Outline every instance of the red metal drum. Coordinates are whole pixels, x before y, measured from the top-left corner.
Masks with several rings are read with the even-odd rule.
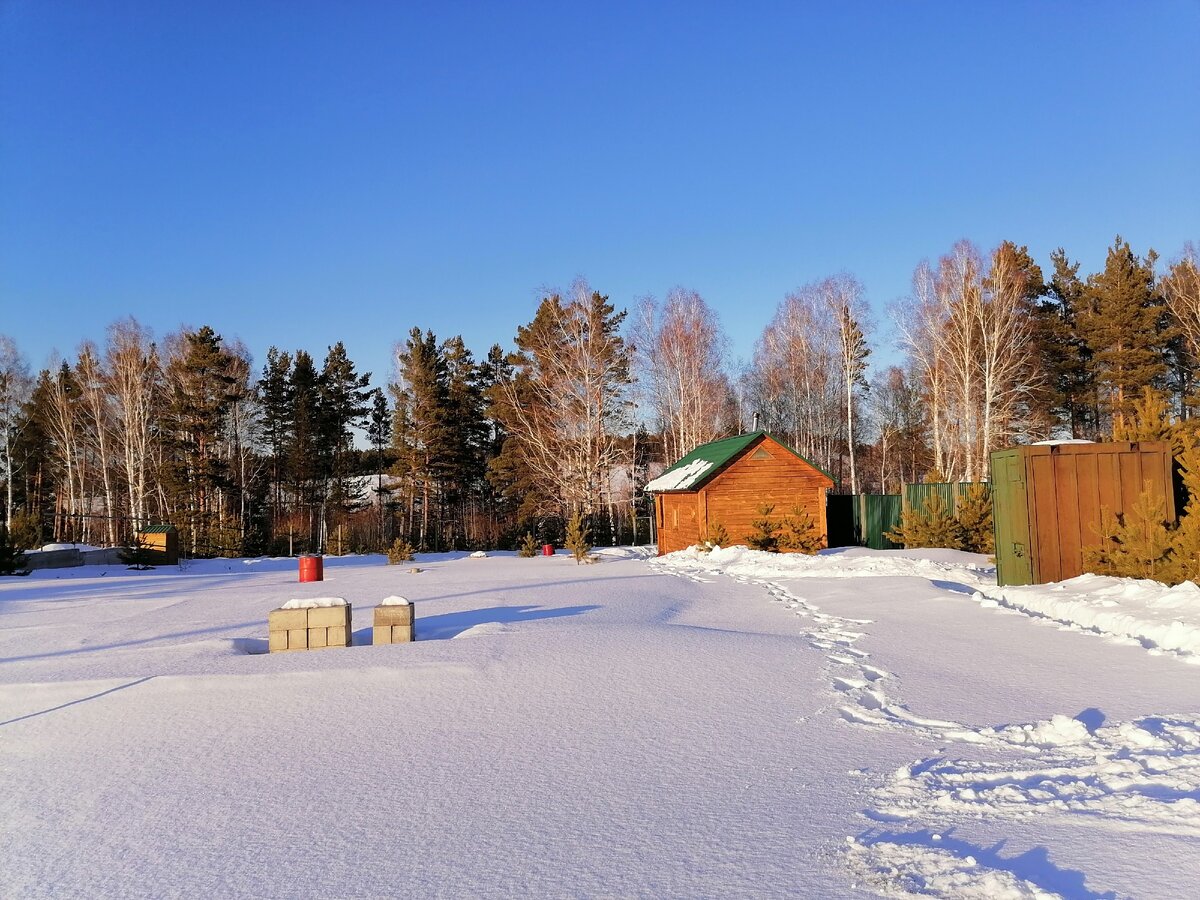
[[[306,582],[323,581],[323,557],[319,555],[303,555],[299,557],[299,582]]]
[[[553,556],[555,552],[552,544],[544,544],[542,547],[542,556]]]

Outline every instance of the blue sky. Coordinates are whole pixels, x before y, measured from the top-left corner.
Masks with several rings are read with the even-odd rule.
[[[1200,2],[1101,3],[533,4],[242,2],[0,1],[0,325],[39,367],[53,348],[69,354],[85,336],[100,341],[109,321],[132,314],[159,333],[202,323],[247,343],[260,367],[268,345],[309,349],[319,360],[336,339],[382,384],[390,374],[392,346],[415,325],[462,336],[479,356],[531,318],[542,286],[565,286],[581,275],[623,307],[679,284],[697,290],[717,309],[739,355],[745,357],[786,291],[844,269],[861,278],[882,323],[886,304],[907,292],[914,265],[966,236],[986,249],[1007,238],[1027,245],[1045,267],[1055,246],[1097,269],[1115,234],[1171,258],[1200,232]]]

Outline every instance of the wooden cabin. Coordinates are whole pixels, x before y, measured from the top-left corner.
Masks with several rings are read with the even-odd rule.
[[[834,485],[834,478],[766,432],[758,431],[701,445],[647,484],[646,490],[654,494],[658,551],[660,555],[689,547],[706,539],[711,525],[724,527],[732,544],[744,544],[762,505],[774,505],[773,517],[782,518],[798,506],[807,511],[827,542],[826,491]]]

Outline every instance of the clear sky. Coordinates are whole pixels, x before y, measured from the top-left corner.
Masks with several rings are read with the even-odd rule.
[[[987,250],[1004,238],[1027,244],[1042,265],[1060,244],[1089,271],[1100,266],[1116,232],[1169,258],[1200,237],[1200,1],[1171,2],[574,3],[0,0],[0,325],[40,367],[53,347],[65,353],[130,313],[160,334],[205,323],[248,344],[259,368],[268,346],[309,349],[319,360],[336,339],[382,384],[390,374],[393,345],[415,324],[447,337],[460,332],[479,356],[531,318],[541,289],[585,277],[621,307],[679,284],[697,290],[718,310],[737,355],[746,357],[782,296],[800,284],[846,269],[861,278],[881,321],[887,304],[907,292],[914,265],[967,236]]]

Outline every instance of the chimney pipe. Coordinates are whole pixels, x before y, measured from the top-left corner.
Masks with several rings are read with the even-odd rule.
[[[760,413],[756,411],[753,416],[753,426],[752,431],[756,432],[760,430]]]

